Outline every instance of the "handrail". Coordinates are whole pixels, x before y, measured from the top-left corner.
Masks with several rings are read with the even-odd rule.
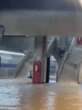
[[[18,75],[22,70],[24,66],[24,64],[25,64],[27,60],[31,59],[33,54],[31,53],[33,52],[28,52],[18,65],[15,72],[16,76],[18,76]]]
[[[73,38],[70,46],[68,50],[65,54],[62,60],[62,62],[60,66],[59,71],[58,70],[56,81],[58,81],[60,76],[61,76],[62,71],[65,63],[68,57],[70,52],[71,52],[71,50],[73,47],[73,43],[74,39]]]

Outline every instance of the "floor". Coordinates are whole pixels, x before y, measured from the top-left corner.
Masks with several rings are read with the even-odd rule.
[[[0,80],[0,110],[82,110],[82,86],[81,86],[76,83],[61,83],[53,84],[37,85],[27,84],[26,82],[11,80]]]

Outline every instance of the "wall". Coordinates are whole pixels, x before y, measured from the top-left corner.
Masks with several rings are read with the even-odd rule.
[[[34,37],[30,37],[20,36],[22,37],[18,36],[14,36],[10,35],[11,36],[3,36],[2,40],[0,42],[0,49],[3,50],[7,50],[20,52],[31,51],[35,50],[34,49]]]

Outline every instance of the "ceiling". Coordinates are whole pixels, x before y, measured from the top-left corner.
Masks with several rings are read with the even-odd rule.
[[[4,25],[6,30],[5,29],[5,34],[8,35],[38,35],[45,35],[49,36],[54,35],[63,35],[67,36],[68,35],[77,36],[81,36],[82,34],[82,0],[0,0],[0,25]]]
[[[20,9],[35,10],[50,10],[61,11],[59,10],[66,11],[75,11],[76,9],[81,10],[82,10],[81,7],[82,0],[0,0],[0,9],[3,10],[9,10]]]
[[[80,12],[75,13],[73,12],[62,12],[46,11],[30,11],[24,10],[20,10],[18,11],[6,11],[0,12],[0,24],[4,25],[5,27],[5,34],[8,35],[28,35],[26,36],[31,35],[49,35],[47,36],[56,35],[74,35],[72,36],[82,35],[82,13]]]

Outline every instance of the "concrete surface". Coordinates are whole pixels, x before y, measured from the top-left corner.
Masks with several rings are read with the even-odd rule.
[[[67,35],[65,36],[70,35],[74,35],[72,36],[76,35],[77,36],[82,35],[82,13],[77,11],[75,12],[67,11],[63,12],[59,11],[55,12],[57,11],[34,11],[22,10],[18,11],[17,10],[13,11],[1,11],[0,14],[0,24],[4,25],[6,29],[5,34],[10,35],[27,35],[28,37],[29,33],[31,35],[37,35],[35,34],[44,35]]]

